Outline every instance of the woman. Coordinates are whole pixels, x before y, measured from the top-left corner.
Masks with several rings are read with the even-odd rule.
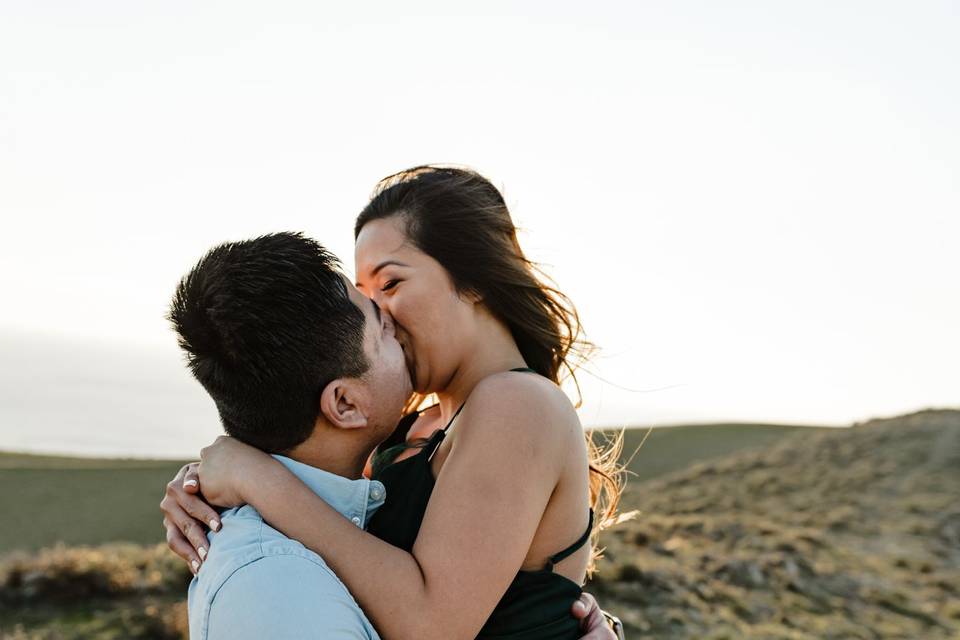
[[[391,445],[374,458],[374,472],[387,488],[388,500],[363,532],[350,524],[268,455],[229,438],[203,450],[198,480],[209,503],[223,506],[250,503],[275,527],[320,554],[343,581],[380,632],[390,638],[579,638],[579,623],[569,615],[591,562],[590,534],[613,517],[620,488],[584,436],[573,406],[558,386],[564,373],[572,374],[590,345],[581,340],[578,315],[562,293],[542,283],[521,251],[507,207],[496,188],[473,171],[442,167],[418,167],[385,179],[358,218],[355,226],[357,287],[392,316],[416,393],[437,395],[437,407],[405,416]],[[182,551],[185,545],[173,511],[166,518],[170,547]],[[184,503],[191,515],[204,515],[199,506]]]

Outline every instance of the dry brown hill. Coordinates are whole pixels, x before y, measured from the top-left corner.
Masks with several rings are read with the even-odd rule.
[[[900,638],[915,640],[960,639],[960,410],[931,410],[842,429],[782,429],[740,425],[702,425],[655,432],[634,463],[677,467],[695,458],[704,460],[665,476],[631,482],[624,497],[625,507],[643,510],[636,519],[603,534],[607,551],[598,577],[588,586],[606,607],[625,619],[629,638],[687,639],[785,638],[789,639]],[[0,637],[5,640],[174,639],[186,637],[185,587],[190,572],[163,546],[117,544],[94,547],[57,547],[36,553],[24,550],[0,557]],[[720,445],[758,447],[703,461],[724,448]]]
[[[927,410],[895,418],[873,420],[850,428],[792,433],[768,448],[704,462],[665,477],[629,485],[624,497],[625,508],[642,510],[637,518],[604,534],[602,542],[607,548],[599,576],[588,586],[607,608],[623,617],[630,638],[804,638],[896,638],[917,639],[960,638],[960,410]]]

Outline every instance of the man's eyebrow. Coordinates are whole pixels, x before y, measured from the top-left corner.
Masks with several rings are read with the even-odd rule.
[[[389,265],[395,265],[403,267],[409,266],[399,261],[393,260],[388,260],[381,263],[377,266],[371,271],[371,276],[376,276],[379,271],[385,267]]]

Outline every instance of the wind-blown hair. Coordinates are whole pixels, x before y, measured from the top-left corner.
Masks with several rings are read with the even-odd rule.
[[[284,453],[307,439],[315,427],[321,390],[335,378],[363,376],[369,366],[363,350],[365,316],[350,298],[336,257],[313,240],[296,233],[285,232],[267,235],[250,240],[222,244],[209,251],[180,282],[175,291],[168,315],[192,373],[214,400],[226,433],[269,453]]]
[[[559,385],[567,378],[578,388],[575,371],[594,352],[595,346],[585,339],[577,311],[568,297],[551,284],[540,268],[525,256],[518,242],[516,229],[503,197],[497,188],[478,173],[464,168],[426,165],[409,169],[387,177],[379,182],[370,201],[355,220],[355,238],[370,221],[398,215],[404,223],[406,235],[414,246],[439,262],[449,274],[457,291],[476,294],[490,312],[508,327],[527,365]],[[592,503],[598,515],[595,533],[614,522],[622,486],[622,475],[613,449],[603,450],[588,437]]]

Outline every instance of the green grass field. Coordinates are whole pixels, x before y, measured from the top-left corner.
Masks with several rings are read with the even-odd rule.
[[[144,543],[160,542],[163,538],[158,506],[166,483],[183,463],[167,461],[89,459],[2,453],[0,459],[0,513],[4,513],[4,522],[0,530],[0,553],[16,549],[33,550],[62,542],[69,545],[94,544],[117,541]]]
[[[61,542],[70,545],[89,545],[120,541],[148,544],[162,542],[163,534],[158,506],[166,483],[182,465],[182,461],[99,459],[0,453],[0,513],[4,513],[4,523],[0,530],[0,553],[15,550],[35,550]],[[743,424],[713,424],[655,428],[630,464],[631,482],[639,482],[687,467],[690,463],[753,447],[763,446],[805,427]],[[624,458],[633,454],[647,430],[631,429],[625,433]]]
[[[794,640],[846,640],[850,638],[912,638],[960,640],[960,606],[956,597],[960,576],[955,550],[960,547],[960,410],[930,409],[896,417],[877,419],[846,429],[746,424],[691,425],[654,429],[637,453],[647,429],[628,430],[623,453],[632,474],[620,508],[640,513],[601,535],[603,558],[587,589],[625,622],[628,638],[699,640],[778,638]],[[157,507],[164,485],[180,464],[172,461],[105,460],[0,453],[0,506],[4,511],[0,556],[0,640],[185,640],[189,634],[184,594],[191,573],[163,544]]]

